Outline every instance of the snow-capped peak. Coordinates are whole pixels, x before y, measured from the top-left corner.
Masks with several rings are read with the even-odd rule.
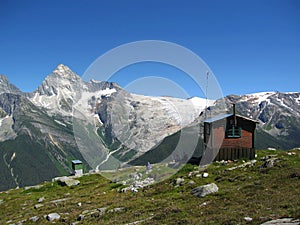
[[[53,72],[53,73],[58,75],[65,76],[67,74],[73,73],[71,69],[67,66],[62,64],[59,64]]]
[[[257,92],[259,93],[254,93],[248,94],[241,96],[243,98],[240,100],[246,101],[250,101],[254,103],[255,101],[257,104],[261,104],[260,103],[268,100],[272,95],[276,94],[276,92]]]

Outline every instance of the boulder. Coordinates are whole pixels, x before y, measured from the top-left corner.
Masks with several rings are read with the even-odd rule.
[[[199,197],[205,197],[206,195],[218,192],[218,186],[214,183],[210,183],[212,184],[209,184],[201,186],[198,187],[193,189],[191,193],[196,196]]]
[[[57,177],[59,178],[55,178],[54,181],[57,181],[59,185],[60,184],[62,186],[69,186],[67,187],[75,186],[81,183],[80,182],[80,181],[74,179],[70,177]]]
[[[261,166],[261,168],[269,168],[274,167],[275,164],[278,159],[279,158],[268,158],[270,159],[266,159],[265,161]]]

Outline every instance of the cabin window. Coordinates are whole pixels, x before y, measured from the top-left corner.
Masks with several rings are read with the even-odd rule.
[[[226,137],[229,138],[240,138],[241,136],[242,131],[241,127],[236,126],[232,125],[233,126],[229,126],[226,130]]]

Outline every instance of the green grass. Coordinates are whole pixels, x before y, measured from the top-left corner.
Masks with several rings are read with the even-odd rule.
[[[51,224],[42,216],[54,212],[60,213],[61,217],[57,224],[69,224],[76,221],[79,215],[84,211],[104,207],[111,209],[118,207],[123,207],[124,211],[107,213],[103,215],[95,214],[86,216],[79,224],[124,224],[140,220],[146,220],[140,224],[260,224],[268,220],[284,217],[300,218],[300,151],[295,151],[296,155],[289,156],[286,151],[258,151],[258,161],[253,167],[239,168],[228,172],[227,168],[239,165],[242,161],[230,163],[226,165],[214,163],[204,170],[209,173],[209,178],[187,177],[188,172],[194,171],[194,165],[187,164],[177,173],[170,178],[161,182],[145,188],[136,193],[127,192],[122,194],[117,191],[124,186],[112,182],[97,174],[84,176],[79,179],[81,183],[75,187],[62,187],[55,183],[46,182],[42,188],[25,190],[21,189],[0,193],[0,224],[13,223],[35,216],[41,217],[35,224]],[[196,197],[190,194],[192,188],[212,182],[217,183],[220,192],[201,198]],[[275,154],[280,159],[273,168],[259,169],[263,162],[259,160],[262,156]],[[173,180],[182,176],[185,180],[183,185],[175,187]],[[40,197],[45,197],[44,206],[37,209],[33,209]],[[51,201],[62,198],[69,198],[69,200],[58,203],[51,203]],[[249,223],[244,220],[245,215],[254,219]],[[196,181],[192,186],[187,182],[191,180]],[[82,206],[77,206],[78,202],[82,202]],[[23,223],[30,225],[30,221]],[[131,167],[129,173],[133,171]]]

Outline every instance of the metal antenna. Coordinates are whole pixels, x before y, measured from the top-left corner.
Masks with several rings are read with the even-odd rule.
[[[206,91],[205,95],[206,99],[205,114],[205,118],[203,119],[207,119],[207,115],[208,101],[208,96],[207,98],[208,92],[208,83],[209,71],[207,71],[206,74]]]
[[[204,126],[204,122],[207,118],[207,114],[208,102],[208,85],[209,71],[207,71],[206,74],[206,85],[205,96],[206,102],[204,114],[204,118],[202,128],[203,126],[203,142],[202,146],[203,150],[202,154],[202,160],[203,158],[207,152],[206,151],[206,144],[204,142],[205,136],[206,134],[204,132],[205,127]],[[201,160],[199,165],[200,167],[201,165]]]

